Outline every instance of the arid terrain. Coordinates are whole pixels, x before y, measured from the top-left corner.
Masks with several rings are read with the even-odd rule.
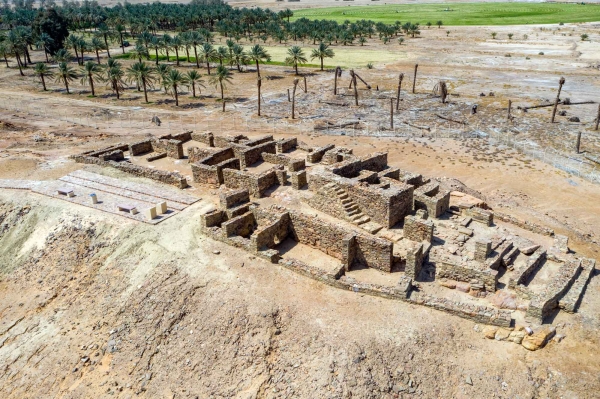
[[[532,352],[512,343],[486,339],[481,325],[436,310],[338,289],[313,281],[201,234],[198,214],[215,204],[216,191],[192,185],[186,192],[202,200],[158,225],[149,225],[25,191],[0,189],[0,396],[7,398],[136,398],[595,398],[600,387],[600,360],[596,354],[600,339],[600,279],[592,276],[577,314],[559,313],[552,323],[564,339],[550,341],[545,348]],[[226,112],[222,112],[216,88],[207,84],[197,100],[188,93],[180,96],[181,108],[157,88],[149,93],[151,105],[142,105],[143,95],[131,87],[119,101],[103,86],[96,98],[89,98],[89,88],[75,81],[70,95],[65,94],[60,83],[49,83],[50,92],[42,92],[30,70],[21,78],[17,69],[0,67],[0,179],[53,180],[80,168],[133,181],[140,180],[111,169],[75,163],[69,156],[89,150],[185,130],[210,130],[215,134],[273,135],[280,139],[294,134],[313,147],[330,143],[353,149],[356,155],[387,150],[390,165],[431,177],[456,179],[478,193],[491,209],[545,226],[570,238],[569,247],[575,254],[597,259],[600,241],[600,179],[594,180],[598,165],[583,155],[600,156],[600,132],[592,130],[600,88],[600,24],[565,25],[559,26],[458,27],[422,29],[422,37],[399,43],[333,46],[337,58],[326,60],[327,72],[313,67],[299,69],[307,75],[308,91],[297,90],[297,119],[291,120],[287,92],[294,78],[291,67],[263,65],[263,117],[256,117],[256,74],[252,65],[243,73],[236,72],[226,91]],[[517,108],[553,101],[561,75],[567,80],[560,98],[597,103],[559,107],[568,113],[550,124],[551,107],[524,112]],[[389,130],[389,97],[394,97],[399,73],[406,73],[395,128]],[[361,106],[353,107],[347,69],[354,68],[374,89],[359,85]],[[341,106],[319,104],[332,98],[334,65],[343,67]],[[449,84],[450,104],[442,104],[431,92],[441,78]],[[359,130],[335,128],[335,124],[359,119],[364,126]],[[283,52],[277,43],[266,43],[276,62]],[[419,64],[416,95],[410,93],[415,62]],[[334,122],[331,130],[314,130],[319,120]],[[468,122],[465,128],[439,118],[436,114]],[[507,100],[513,100],[513,121],[506,121]],[[574,151],[577,132],[582,132],[581,154]],[[160,127],[149,123],[156,114],[163,122]],[[177,170],[188,178],[190,173],[183,165]],[[478,104],[478,114],[470,115],[472,104]],[[585,31],[591,41],[578,39]],[[430,129],[413,128],[402,121]],[[575,115],[581,123],[567,121]]]

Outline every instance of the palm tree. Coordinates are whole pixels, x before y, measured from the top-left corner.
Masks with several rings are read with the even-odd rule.
[[[35,70],[35,74],[39,77],[43,87],[43,91],[47,91],[45,79],[46,77],[51,78],[53,75],[53,73],[45,63],[36,63]]]
[[[161,39],[157,37],[153,37],[150,42],[149,45],[149,46],[155,50],[155,55],[156,59],[155,62],[157,66],[159,63],[159,56],[158,52],[162,47],[162,43]]]
[[[90,44],[90,48],[94,51],[95,51],[97,58],[97,63],[100,64],[101,62],[100,63],[99,51],[105,49],[105,45],[104,44],[100,38],[96,36],[94,36],[91,41]]]
[[[73,81],[77,76],[75,70],[71,67],[65,62],[60,62],[58,66],[58,73],[56,79],[57,82],[61,82],[65,85],[67,93],[70,94],[69,87],[69,82]]]
[[[205,81],[201,79],[202,75],[197,71],[195,70],[192,70],[188,71],[185,77],[188,87],[191,87],[194,99],[196,96],[196,86],[201,87],[205,87],[203,83]]]
[[[99,77],[101,71],[101,67],[97,64],[92,61],[87,61],[81,69],[82,74],[81,80],[81,84],[84,85],[89,84],[91,89],[92,96],[95,96],[94,78]]]
[[[156,72],[160,79],[161,83],[162,86],[165,92],[166,94],[167,92],[168,85],[166,84],[167,78],[167,76],[171,68],[169,65],[165,64],[158,64],[156,68]]]
[[[137,85],[142,87],[144,92],[145,102],[148,103],[147,88],[148,86],[152,87],[152,84],[155,80],[156,71],[146,63],[141,61],[134,64],[127,70],[127,75],[130,81],[135,81]]]
[[[73,34],[70,34],[65,41],[65,45],[73,48],[75,52],[76,60],[77,58],[77,62],[80,66],[82,63],[80,62],[79,55],[79,51],[78,51],[80,43],[80,37]]]
[[[72,54],[67,50],[63,48],[64,49],[59,49],[54,55],[53,57],[55,61],[59,63],[64,62],[68,62],[72,59]]]
[[[106,75],[104,79],[110,86],[112,90],[116,93],[117,99],[120,99],[120,92],[124,90],[124,86],[123,82],[124,72],[119,62],[115,62],[111,65],[108,65],[105,74]]]
[[[110,51],[109,52],[108,38],[112,33],[108,26],[105,24],[101,24],[98,28],[98,32],[102,37],[104,39],[105,49],[106,47],[108,57],[111,58]]]
[[[143,57],[147,58],[149,56],[146,48],[143,44],[138,42],[133,49],[128,52],[130,58],[137,58],[139,63],[140,61],[141,63]]]
[[[47,64],[49,61],[48,52],[48,48],[52,45],[54,41],[51,36],[46,33],[41,33],[36,43],[36,47],[43,49],[46,59]]]
[[[220,86],[221,95],[221,99],[224,100],[224,88],[226,84],[231,83],[232,75],[230,71],[225,66],[219,65],[216,70],[215,75],[210,78],[209,83]]]
[[[176,65],[178,66],[180,65],[179,60],[179,49],[184,45],[181,35],[177,35],[173,37],[171,44],[176,54]]]
[[[229,57],[227,48],[223,46],[219,46],[216,53],[216,59],[218,59],[220,65],[223,65],[223,61]]]
[[[10,53],[8,42],[0,40],[0,54],[4,59],[5,65],[6,63],[6,68],[9,68],[9,64],[7,58],[7,57]]]
[[[124,42],[124,37],[126,34],[126,28],[125,26],[121,24],[117,24],[115,27],[115,30],[119,36],[120,44],[122,49],[122,53],[125,54],[125,52],[124,47],[125,49]],[[118,97],[118,91],[117,93],[117,99]]]
[[[236,44],[233,46],[233,50],[232,61],[236,64],[238,71],[242,72],[241,71],[241,65],[245,65],[248,63],[248,59],[247,55],[244,50],[243,46]]]
[[[307,63],[307,60],[303,51],[301,47],[297,46],[293,46],[287,50],[288,57],[285,60],[285,64],[294,66],[295,74],[298,75],[298,63]]]
[[[272,59],[266,50],[261,46],[261,45],[257,44],[252,47],[248,53],[248,58],[256,63],[257,72],[257,76],[260,77],[259,62],[265,61],[269,61]]]
[[[189,41],[193,48],[196,61],[197,68],[200,68],[199,60],[197,50],[197,46],[201,43],[202,39],[202,35],[197,31],[193,31],[189,33]]]
[[[19,70],[21,76],[25,76],[22,69],[24,67],[26,67],[21,59],[21,54],[23,54],[25,59],[24,49],[27,45],[23,37],[19,34],[17,30],[13,29],[14,30],[9,31],[7,38],[5,39],[9,52],[15,56]]]
[[[200,53],[203,58],[206,62],[208,73],[209,76],[210,74],[210,62],[215,60],[216,56],[217,56],[216,51],[213,46],[209,43],[205,42],[200,49]]]
[[[178,99],[178,87],[186,84],[186,79],[184,75],[176,69],[170,69],[167,75],[165,84],[172,89],[174,97],[176,102],[176,106],[179,106]]]
[[[316,58],[320,59],[321,65],[321,71],[323,71],[323,62],[324,58],[333,58],[334,56],[334,52],[329,46],[322,42],[321,41],[318,48],[312,50],[311,59],[311,60]]]
[[[161,41],[162,43],[162,50],[165,51],[167,58],[167,62],[170,62],[169,53],[172,43],[172,37],[168,34],[164,34]]]

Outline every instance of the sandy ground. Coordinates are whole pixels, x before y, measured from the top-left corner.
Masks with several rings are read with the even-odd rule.
[[[203,200],[155,227],[19,191],[0,191],[0,392],[4,398],[45,397],[82,398],[86,397],[253,398],[395,398],[399,397],[452,398],[594,398],[599,387],[597,350],[600,324],[600,283],[593,277],[577,315],[560,314],[554,322],[566,339],[533,353],[513,343],[484,340],[480,326],[436,311],[330,288],[262,261],[246,253],[205,238],[199,233],[196,213],[215,200],[214,193],[195,188]],[[183,109],[176,109],[165,94],[151,93],[153,104],[140,105],[140,94],[130,90],[120,102],[104,90],[98,98],[88,98],[87,89],[74,83],[75,94],[40,93],[30,75],[22,80],[14,69],[0,68],[0,90],[8,100],[0,101],[0,179],[55,179],[83,166],[68,159],[69,154],[200,124],[193,119],[210,120],[215,131],[224,123],[214,88],[207,87],[199,101],[182,95]],[[403,59],[358,72],[383,88],[393,88],[398,71],[409,73],[415,61],[420,63],[418,89],[423,97],[406,95],[406,101],[435,101],[424,97],[441,76],[452,80],[457,104],[480,102],[483,115],[492,115],[509,97],[524,105],[555,96],[555,82],[562,73],[568,82],[563,91],[573,99],[595,99],[599,83],[598,70],[592,67],[598,48],[576,40],[583,29],[597,41],[598,28],[577,25],[572,37],[534,27],[493,28],[502,36],[511,31],[530,40],[490,40],[488,28],[455,28],[448,39],[436,30],[402,44]],[[580,255],[596,257],[600,232],[600,186],[505,147],[492,146],[485,138],[379,137],[316,134],[308,128],[301,139],[313,145],[329,143],[350,147],[359,155],[375,151],[389,151],[389,164],[427,175],[453,177],[479,192],[493,209],[540,223],[570,237],[570,247]],[[255,120],[254,73],[237,73],[227,94],[236,103],[225,113],[227,131],[258,135],[272,131],[246,130],[244,122]],[[264,92],[283,96],[292,79],[288,68],[268,66],[263,74],[283,77],[266,81]],[[331,88],[331,75],[312,70],[307,103]],[[571,106],[568,112],[586,119],[584,148],[595,152],[595,133],[589,130],[591,115],[587,106]],[[548,109],[518,116],[517,126],[526,131],[528,119],[547,127]],[[165,122],[161,128],[135,125],[137,111],[160,115]],[[538,141],[566,153],[566,145],[556,134],[536,135]],[[266,118],[285,120],[280,107],[265,105]],[[94,120],[63,120],[59,110],[73,118],[80,114],[102,116]],[[364,46],[375,51],[399,51],[399,44]],[[284,137],[296,131],[290,120],[289,129],[277,128],[275,137]],[[288,249],[311,259],[315,254],[297,247]],[[496,97],[477,97],[482,92],[496,91]],[[534,56],[539,48],[554,55]],[[307,105],[300,118],[310,119]],[[564,118],[557,125],[570,129]],[[369,279],[368,271],[356,271]]]

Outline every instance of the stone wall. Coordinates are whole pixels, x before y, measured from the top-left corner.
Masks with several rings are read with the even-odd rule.
[[[276,147],[277,153],[284,153],[296,149],[297,145],[297,138],[293,138],[281,139],[277,141],[276,142]]]
[[[205,144],[209,146],[210,147],[214,147],[215,145],[214,140],[214,136],[212,132],[203,132],[199,133],[193,132],[191,135],[192,140],[200,142]]]
[[[321,161],[323,157],[324,154],[335,147],[335,145],[331,144],[329,144],[322,147],[312,149],[312,151],[308,153],[306,157],[306,161],[310,163],[317,163]]]
[[[470,217],[474,220],[479,222],[487,226],[493,226],[493,221],[494,213],[488,210],[483,209],[478,207],[473,207],[469,208],[462,208],[461,215],[466,217]]]
[[[267,153],[276,154],[276,145],[274,141],[270,141],[265,143],[260,143],[252,147],[248,147],[244,145],[236,144],[231,144],[236,158],[238,158],[240,161],[241,168],[245,168],[250,166],[257,162],[262,160],[262,153]]]
[[[433,217],[439,217],[449,208],[450,192],[441,190],[440,191],[439,184],[432,182],[418,188],[414,192],[414,209],[423,209],[427,210],[429,215]]]
[[[290,174],[290,178],[292,186],[295,189],[300,189],[306,186],[307,184],[307,174],[305,170],[303,170],[298,172],[294,172]]]
[[[243,203],[249,202],[250,198],[249,197],[249,193],[248,189],[240,189],[236,190],[224,190],[220,191],[219,195],[220,203],[223,208],[231,208],[240,204]]]
[[[291,172],[296,172],[305,169],[305,159],[296,159],[282,154],[262,153],[261,156],[264,161],[270,163],[284,166]]]
[[[224,181],[223,171],[231,169],[234,170],[238,170],[240,166],[237,158],[228,159],[220,163],[213,165],[209,164],[213,162],[207,158],[198,163],[191,164],[191,166],[194,182],[195,182],[213,187],[218,187],[225,182]]]
[[[415,280],[417,279],[421,271],[424,258],[423,248],[423,244],[419,242],[414,244],[413,248],[408,248],[406,258],[405,271],[405,275]]]
[[[471,264],[466,262],[459,264],[446,260],[440,260],[435,262],[436,266],[436,277],[441,278],[445,278],[469,283],[473,280],[477,280],[478,283],[483,284],[485,290],[493,292],[495,291],[498,277],[498,272],[481,265]]]
[[[420,218],[413,216],[406,216],[404,220],[404,237],[409,240],[420,242],[424,241],[431,242],[433,237],[434,226],[431,220],[424,220]]]
[[[373,153],[361,158],[361,164],[363,169],[375,172],[381,172],[388,168],[387,161],[387,153],[380,152],[376,152],[378,153]]]
[[[144,140],[129,144],[129,148],[128,148],[130,156],[136,156],[141,154],[148,153],[153,151],[152,142],[150,139],[146,139],[148,140]]]
[[[277,216],[272,222],[263,227],[256,229],[254,233],[251,237],[252,244],[256,251],[269,248],[273,248],[280,243],[285,240],[290,233],[290,224],[291,222],[289,214],[287,212]],[[260,212],[260,209],[256,210]]]
[[[554,236],[554,230],[539,225],[531,222],[522,220],[512,216],[496,211],[494,213],[495,217],[502,221],[513,224],[524,229],[531,231],[535,233],[550,236]]]
[[[114,151],[107,152],[100,155],[99,156],[100,159],[104,161],[121,161],[125,159],[124,154],[122,150],[112,150]]]
[[[255,229],[257,225],[255,217],[252,212],[248,212],[244,214],[233,218],[227,221],[222,223],[221,227],[223,233],[225,237],[230,237],[235,235],[240,236],[248,239]]]
[[[247,188],[253,198],[261,198],[268,189],[274,185],[278,184],[277,176],[275,170],[273,169],[266,171],[258,175],[242,171],[231,169],[222,169],[223,179],[223,183],[228,187],[233,189],[240,188]]]
[[[352,178],[357,177],[360,173],[362,169],[361,161],[357,159],[352,160],[348,160],[336,163],[330,170],[334,174],[343,177],[348,178]]]
[[[593,259],[588,259],[584,258],[581,263],[582,269],[577,279],[573,284],[566,295],[559,301],[559,307],[569,313],[574,313],[578,307],[584,292],[585,288],[595,271],[595,265],[596,261]]]
[[[546,251],[540,247],[531,255],[523,266],[519,268],[515,268],[511,278],[509,278],[508,287],[514,289],[516,285],[525,283],[529,276],[533,273],[542,265],[546,258]]]
[[[559,300],[569,289],[578,276],[581,270],[581,260],[570,260],[562,265],[557,273],[552,280],[541,293],[533,295],[526,313],[526,317],[534,320],[539,323],[542,323],[544,318],[550,315],[553,309],[557,308],[559,304]]]
[[[171,139],[165,140],[167,139],[161,139],[159,140],[154,140],[151,142],[153,151],[160,152],[166,152],[168,157],[176,159],[182,159],[184,155],[183,154],[183,149],[182,142],[178,140]]]

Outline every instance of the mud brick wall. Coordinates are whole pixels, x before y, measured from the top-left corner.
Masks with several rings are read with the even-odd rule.
[[[419,242],[425,241],[432,242],[434,226],[432,221],[428,220],[424,220],[420,218],[413,216],[406,216],[404,220],[404,237],[412,241]]]
[[[277,153],[284,153],[296,149],[297,145],[297,138],[293,138],[285,139],[281,139],[276,142],[276,145]]]
[[[328,145],[321,147],[312,149],[312,152],[307,153],[306,161],[312,163],[317,163],[321,161],[323,157],[324,154],[335,147],[336,146],[332,144],[328,144]]]
[[[408,249],[406,257],[405,271],[405,275],[415,280],[417,279],[421,271],[424,258],[423,247],[423,243],[418,243],[412,248]]]
[[[280,215],[272,222],[261,228],[257,229],[251,237],[250,236],[252,244],[256,251],[258,251],[267,248],[273,248],[288,237],[290,228],[290,218],[288,212]]]
[[[558,307],[558,301],[569,289],[578,276],[581,270],[581,260],[571,260],[562,265],[553,279],[545,288],[543,292],[533,296],[526,313],[526,317],[533,319],[542,324],[544,318],[548,316],[554,309]]]
[[[378,152],[377,153],[373,153],[361,158],[362,169],[364,169],[375,172],[380,172],[385,170],[389,166],[387,165],[388,159],[388,153]]]
[[[471,280],[477,280],[483,284],[485,290],[493,292],[496,290],[496,286],[498,275],[497,271],[490,269],[480,269],[466,263],[458,265],[444,260],[436,261],[436,277],[443,278],[447,278],[458,281],[467,282],[471,282]]]
[[[415,209],[426,209],[430,216],[437,217],[441,216],[449,208],[450,196],[450,191],[440,191],[438,183],[428,183],[414,191],[414,205]]]
[[[104,161],[121,161],[125,159],[124,154],[122,150],[114,150],[100,155],[99,158],[103,160]]]
[[[239,159],[240,161],[241,168],[246,168],[259,161],[262,160],[262,153],[267,153],[276,154],[276,146],[274,140],[269,142],[263,143],[257,145],[253,147],[248,147],[243,145],[237,144],[230,144],[233,149],[235,157]]]
[[[258,175],[232,169],[222,169],[223,179],[223,183],[229,188],[247,188],[253,198],[259,198],[263,196],[264,192],[277,183],[277,178],[275,170],[270,170]]]
[[[225,237],[229,237],[237,235],[247,238],[252,234],[257,225],[255,217],[252,212],[248,212],[244,214],[233,218],[223,223],[222,224],[223,233]]]
[[[301,170],[303,171],[295,172],[290,174],[290,178],[292,186],[295,189],[300,189],[307,185],[307,175],[305,170]]]
[[[493,226],[493,221],[494,213],[490,211],[477,207],[473,207],[469,208],[466,208],[462,210],[461,214],[466,217],[470,217],[474,220],[482,223],[487,226]]]
[[[142,154],[154,151],[153,150],[152,142],[149,138],[148,140],[139,141],[131,144],[130,143],[128,149],[131,156],[135,156],[141,154]]]
[[[151,142],[152,148],[154,151],[161,152],[166,152],[168,157],[176,159],[183,159],[183,149],[182,142],[178,140],[168,139],[170,140],[155,140]]]
[[[205,144],[211,147],[215,146],[214,140],[214,136],[212,132],[204,132],[200,133],[192,132],[191,135],[192,140],[200,142]]]
[[[237,190],[224,190],[219,193],[220,204],[224,208],[231,208],[240,204],[244,203],[249,202],[250,198],[248,189],[239,189]]]
[[[448,313],[479,323],[504,327],[510,327],[512,319],[510,311],[504,310],[500,310],[490,307],[452,301],[444,298],[435,297],[420,293],[412,292],[409,301],[415,304],[427,306]]]
[[[514,289],[516,285],[525,283],[529,276],[534,272],[542,265],[546,258],[546,251],[540,247],[533,253],[522,267],[515,268],[513,272],[513,276],[509,278],[508,287]]]

